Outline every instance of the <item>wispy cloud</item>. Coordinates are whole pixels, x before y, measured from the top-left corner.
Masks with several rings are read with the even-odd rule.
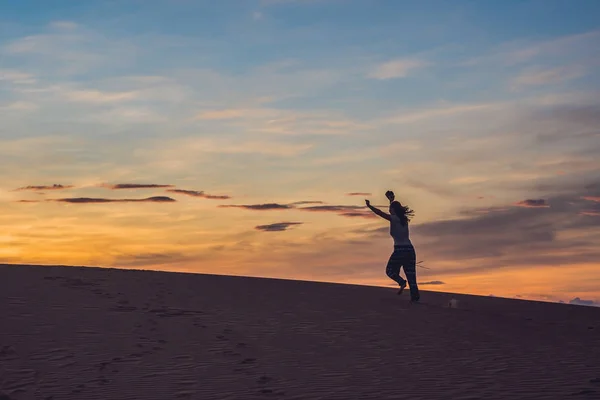
[[[551,206],[543,199],[527,199],[517,202],[515,205],[522,207],[535,208],[547,208]]]
[[[190,154],[196,155],[200,153],[229,154],[258,154],[282,157],[294,156],[304,153],[314,146],[310,143],[292,143],[283,141],[265,140],[244,140],[220,137],[192,137],[182,139],[174,142],[173,146],[163,149],[163,153],[170,154],[178,158],[186,157]],[[151,152],[156,157],[157,151],[153,149]]]
[[[203,191],[188,190],[180,189],[170,189],[166,191],[168,192],[187,195],[187,196],[203,198],[209,199],[220,200],[231,199],[231,196],[227,195],[214,195],[208,194]]]
[[[15,189],[15,191],[39,191],[60,190],[64,190],[73,188],[75,186],[71,185],[54,184],[52,185],[48,185],[28,186]]]
[[[242,205],[220,205],[221,208],[238,208],[257,211],[280,210],[294,210],[310,212],[333,213],[343,217],[353,218],[358,217],[371,219],[376,217],[371,211],[364,211],[365,207],[363,206],[341,205],[316,205],[304,207],[298,207],[299,205],[314,204],[321,204],[324,202],[318,201],[299,201],[293,203],[285,204],[273,203]]]
[[[69,101],[76,102],[101,103],[116,103],[126,101],[134,100],[138,98],[140,94],[136,91],[120,92],[108,92],[96,90],[72,90],[63,92],[63,96]]]
[[[371,196],[372,194],[373,193],[365,192],[353,192],[345,194],[348,196]]]
[[[579,213],[581,215],[587,216],[591,216],[595,217],[600,216],[600,211],[590,210],[584,210]]]
[[[374,67],[368,75],[369,78],[383,80],[397,78],[402,78],[406,77],[414,70],[428,66],[431,63],[417,59],[396,59],[381,64]]]
[[[131,189],[146,189],[165,188],[169,188],[175,186],[168,184],[145,184],[125,183],[119,184],[102,184],[101,187],[107,188],[112,190]]]
[[[437,280],[433,280],[435,281],[431,281],[419,282],[419,285],[444,285],[445,283],[445,282]]]
[[[303,224],[302,222],[278,222],[280,223],[276,223],[264,225],[259,225],[254,228],[257,230],[271,232],[276,232],[288,230],[290,227]]]
[[[555,84],[578,78],[584,76],[586,73],[586,68],[578,65],[571,65],[552,68],[542,68],[544,67],[531,68],[522,73],[512,81],[512,85],[513,89],[521,88],[524,86],[538,86],[542,85]]]
[[[472,104],[451,104],[434,107],[429,107],[424,109],[410,110],[402,110],[387,118],[382,121],[383,122],[394,124],[404,124],[427,120],[435,120],[441,117],[449,117],[458,116],[464,114],[497,110],[505,106],[503,103],[474,103]]]
[[[273,203],[267,203],[263,204],[239,205],[219,205],[218,208],[240,208],[248,210],[266,211],[267,210],[279,210],[290,209],[294,207],[292,205]]]
[[[600,35],[600,30],[593,30],[587,32],[570,35],[556,37],[551,39],[538,41],[520,41],[504,44],[492,50],[491,54],[476,57],[468,60],[464,65],[470,65],[493,64],[505,66],[507,65],[511,66],[529,62],[538,58],[558,57],[563,59],[569,55],[571,60],[575,54],[577,57],[587,57],[594,48]]]
[[[33,84],[37,82],[35,76],[29,73],[16,70],[4,69],[0,69],[0,81],[3,81],[19,85],[24,85]]]
[[[119,199],[97,198],[89,198],[85,197],[73,198],[48,199],[47,201],[60,202],[81,204],[92,203],[113,203],[136,202],[155,202],[159,203],[170,202],[175,202],[176,200],[166,196],[156,196],[140,199]]]
[[[370,211],[365,211],[365,206],[339,205],[321,205],[319,206],[315,206],[305,207],[299,208],[299,210],[311,212],[315,212],[334,213],[338,215],[343,217],[354,218],[356,217],[373,219],[378,217]]]
[[[74,30],[78,28],[79,26],[78,24],[72,21],[54,21],[50,23],[50,27],[61,30]]]

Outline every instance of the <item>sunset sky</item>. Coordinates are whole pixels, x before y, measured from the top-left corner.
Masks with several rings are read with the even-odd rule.
[[[386,222],[364,208],[365,197],[380,207],[386,205],[385,190],[394,190],[401,202],[416,210],[410,234],[423,267],[417,271],[423,289],[600,305],[600,2],[596,0],[427,1],[375,0],[100,0],[0,1],[0,263],[19,263],[106,266],[299,279],[389,286],[384,267],[393,247]]]

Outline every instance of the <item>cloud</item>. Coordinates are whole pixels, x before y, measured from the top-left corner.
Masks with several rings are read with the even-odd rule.
[[[155,196],[142,199],[118,199],[96,198],[89,198],[85,197],[73,198],[49,199],[48,201],[83,204],[86,203],[106,203],[129,202],[156,202],[160,203],[167,202],[175,202],[176,200],[169,197],[163,196]]]
[[[207,122],[216,122],[239,128],[241,127],[248,132],[252,132],[284,136],[310,135],[321,136],[335,135],[336,136],[349,135],[356,132],[373,129],[372,125],[349,118],[343,113],[334,111],[312,110],[299,110],[279,108],[259,107],[208,109],[197,113],[193,120]]]
[[[268,210],[277,210],[290,209],[294,206],[284,204],[270,203],[265,204],[241,205],[219,205],[218,208],[240,208],[250,210],[257,210],[261,211]]]
[[[596,202],[600,202],[600,196],[583,196],[582,198],[585,200]]]
[[[197,158],[198,153],[233,154],[235,155],[252,154],[256,154],[283,157],[289,157],[304,153],[312,148],[314,145],[310,143],[288,143],[283,141],[257,140],[248,141],[237,138],[217,137],[190,137],[177,140],[172,148],[163,149],[167,154],[178,159],[184,158],[190,156]],[[153,149],[149,152],[155,157],[157,150]]]
[[[363,206],[333,205],[317,205],[305,207],[297,207],[298,205],[311,204],[324,204],[320,201],[299,201],[292,203],[286,204],[272,203],[248,205],[220,205],[219,208],[240,208],[248,210],[264,211],[267,210],[280,210],[293,209],[301,211],[312,212],[334,213],[340,216],[350,218],[359,217],[372,219],[377,217],[371,211],[364,211],[365,207]]]
[[[280,223],[276,223],[265,225],[259,225],[255,227],[256,230],[272,232],[279,231],[284,231],[291,227],[292,226],[304,224],[301,222],[278,222]]]
[[[420,282],[417,284],[422,285],[444,285],[445,283],[445,282],[437,280],[432,281]]]
[[[36,83],[35,76],[29,73],[24,72],[17,70],[0,69],[0,81],[4,81],[9,82],[13,84],[20,85],[27,85]]]
[[[598,303],[592,300],[585,300],[578,297],[576,297],[568,302],[570,303],[568,304],[587,306],[595,306],[600,307],[600,303]]]
[[[591,216],[600,216],[600,211],[596,211],[590,210],[592,211],[582,211],[581,210],[580,215]]]
[[[352,212],[356,210],[364,210],[364,206],[340,205],[322,205],[318,206],[314,206],[298,208],[303,211],[320,212]]]
[[[169,188],[175,185],[155,184],[139,184],[125,183],[120,184],[102,184],[101,187],[103,187],[114,190],[127,189],[144,189],[165,188]]]
[[[585,58],[589,56],[590,52],[595,50],[598,39],[600,36],[600,30],[593,30],[593,31],[558,37],[543,41],[525,43],[522,41],[515,43],[504,44],[500,46],[487,55],[470,59],[462,64],[471,66],[485,64],[489,64],[503,66],[512,66],[529,62],[537,58],[546,58],[555,57],[560,60],[579,58]]]
[[[294,206],[298,205],[317,204],[324,204],[324,202],[322,201],[297,201],[289,204]]]
[[[343,217],[354,218],[359,218],[374,219],[378,218],[376,215],[371,212],[342,212],[336,214]]]
[[[69,101],[80,103],[82,102],[91,103],[114,103],[138,99],[141,94],[135,91],[121,92],[108,92],[96,90],[70,90],[62,93],[63,96]]]
[[[39,200],[19,200],[16,202],[23,203],[38,203],[41,201]]]
[[[371,72],[368,75],[369,78],[383,80],[397,78],[405,78],[412,71],[418,68],[424,67],[429,65],[429,63],[422,60],[414,59],[396,59],[381,64],[373,68]]]
[[[252,118],[274,116],[266,111],[268,110],[254,109],[221,109],[219,110],[214,110],[204,111],[197,114],[195,118],[199,120],[226,120],[243,118],[247,118],[254,117]]]
[[[189,196],[210,199],[220,200],[231,199],[231,196],[225,195],[212,195],[208,194],[203,191],[188,190],[180,189],[170,189],[166,191],[168,192],[182,194]]]
[[[350,196],[372,196],[372,193],[364,192],[352,192],[345,195]]]
[[[451,265],[440,270],[439,274],[482,271],[507,267],[512,268],[528,268],[541,265],[570,265],[594,263],[600,258],[600,250],[597,245],[600,236],[600,232],[597,220],[581,213],[591,210],[589,202],[581,198],[587,196],[598,196],[600,189],[593,185],[588,185],[589,189],[582,188],[568,192],[549,196],[545,201],[553,206],[540,213],[538,207],[544,203],[534,202],[537,206],[499,208],[491,205],[486,213],[485,208],[465,209],[458,218],[411,225],[411,234],[420,245],[420,253],[433,262]],[[382,236],[383,230],[364,234],[370,236]],[[586,235],[580,235],[584,229]]]
[[[549,69],[540,67],[529,69],[514,79],[512,83],[513,88],[519,88],[525,86],[538,86],[551,84],[555,84],[574,79],[584,76],[586,72],[586,68],[578,65],[573,65],[569,66],[563,66]]]
[[[475,103],[473,104],[453,104],[414,110],[406,110],[398,112],[382,121],[382,122],[390,124],[407,124],[421,121],[434,120],[445,117],[453,117],[464,114],[473,113],[479,113],[487,111],[493,111],[495,112],[507,105],[500,103]]]
[[[550,207],[546,200],[542,199],[525,199],[514,204],[521,207],[538,208],[546,208]]]
[[[122,66],[134,60],[137,50],[126,37],[118,40],[105,34],[97,32],[69,21],[56,21],[49,24],[45,32],[19,38],[7,43],[1,51],[6,54],[18,57],[23,64],[38,69],[46,75],[55,73],[62,76],[98,70],[111,66]]]
[[[50,27],[61,30],[74,30],[78,28],[80,26],[76,23],[71,21],[54,21],[50,23]]]
[[[50,186],[45,185],[35,186],[28,186],[15,189],[15,191],[24,191],[28,190],[33,191],[54,190],[64,190],[73,188],[75,186],[71,185],[54,184]]]
[[[340,216],[351,218],[359,217],[371,219],[377,218],[377,216],[369,211],[365,211],[365,206],[339,205],[322,205],[318,206],[314,206],[298,208],[298,210],[306,211],[311,212],[317,212],[334,213]]]

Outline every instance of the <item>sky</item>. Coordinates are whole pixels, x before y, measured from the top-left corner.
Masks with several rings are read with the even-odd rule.
[[[502,2],[366,0],[100,0],[90,1],[2,0],[0,8],[0,263],[80,265],[252,276],[391,286],[384,269],[393,247],[387,223],[365,209],[365,198],[386,209],[385,190],[394,190],[400,202],[415,210],[410,233],[421,267],[417,272],[422,289],[600,306],[600,109],[600,2],[594,0],[507,0]]]

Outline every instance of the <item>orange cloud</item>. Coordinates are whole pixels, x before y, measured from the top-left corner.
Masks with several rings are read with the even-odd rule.
[[[188,190],[180,189],[170,189],[166,191],[168,192],[182,194],[189,196],[210,199],[223,200],[227,199],[231,199],[231,196],[225,195],[212,195],[208,194],[203,191]]]
[[[542,199],[525,199],[527,200],[520,201],[514,204],[521,207],[536,208],[546,208],[550,207],[546,200]]]
[[[22,191],[29,190],[33,191],[48,190],[62,190],[69,189],[75,187],[72,185],[55,184],[50,186],[46,185],[34,186],[28,186],[15,189],[15,191]]]
[[[304,224],[301,222],[278,222],[280,223],[276,223],[264,225],[259,225],[254,228],[257,230],[269,232],[284,231],[291,227],[292,226]]]
[[[50,199],[46,201],[74,203],[80,204],[85,203],[104,203],[127,202],[175,202],[176,200],[169,197],[163,196],[155,196],[151,197],[142,199],[118,199],[96,198],[85,198],[87,197],[72,198]]]
[[[345,194],[348,196],[371,196],[372,194],[373,193],[363,192],[353,192]]]
[[[100,186],[110,189],[114,190],[125,189],[140,189],[161,188],[167,188],[172,187],[175,185],[153,184],[138,184],[124,183],[122,184],[103,184]]]
[[[240,208],[250,210],[258,210],[262,211],[267,210],[273,210],[290,209],[295,207],[289,205],[274,203],[267,203],[265,204],[243,205],[219,205],[218,208]]]

